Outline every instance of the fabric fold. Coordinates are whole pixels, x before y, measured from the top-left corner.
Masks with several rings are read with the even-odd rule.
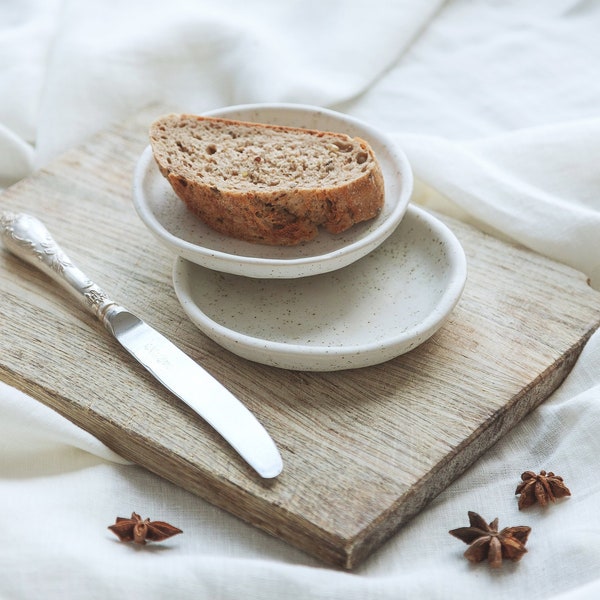
[[[553,259],[568,265],[584,273],[596,289],[600,289],[600,196],[597,192],[600,188],[600,119],[590,119],[516,131],[471,141],[454,141],[438,137],[400,134],[395,137],[407,153],[416,177],[470,217],[473,222],[500,237],[507,237]],[[454,207],[446,205],[446,210],[452,211]],[[443,201],[437,208],[444,208]]]
[[[131,464],[108,448],[93,436],[67,420],[51,409],[29,396],[0,381],[0,404],[2,417],[0,421],[0,446],[3,459],[0,469],[10,467],[11,473],[15,462],[22,462],[21,477],[29,477],[27,464],[36,474],[50,453],[57,452],[68,464],[68,456],[75,457],[80,450],[104,461],[126,464]]]
[[[183,0],[172,0],[166,12],[162,2],[134,0],[125,4],[66,1],[62,14],[61,33],[52,53],[40,110],[36,162],[41,167],[58,154],[115,120],[124,119],[144,106],[161,103],[186,112],[199,112],[232,104],[259,102],[294,102],[327,106],[359,95],[390,67],[411,43],[441,4],[442,0],[427,0],[422,2],[375,0],[367,6],[362,2],[297,2],[274,3],[267,0],[245,3],[234,0],[190,3]]]
[[[8,129],[0,123],[0,189],[7,187],[27,176],[33,171],[34,161],[34,149],[20,137],[12,131]]]

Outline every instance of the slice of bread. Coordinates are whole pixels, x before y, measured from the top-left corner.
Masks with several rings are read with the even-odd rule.
[[[364,140],[337,133],[196,116],[183,114],[163,116],[150,125],[150,139],[154,156],[160,170],[170,183],[176,193],[201,220],[220,233],[247,241],[271,245],[292,245],[311,240],[317,236],[320,225],[333,234],[341,233],[355,224],[376,217],[384,204],[384,182],[381,170],[373,151]]]

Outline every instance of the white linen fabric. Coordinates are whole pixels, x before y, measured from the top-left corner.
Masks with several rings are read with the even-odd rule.
[[[418,179],[414,201],[445,211],[582,271],[600,290],[600,2],[580,0],[490,0],[288,1],[198,0],[142,1],[4,0],[0,5],[0,187],[16,182],[103,126],[154,102],[166,102],[175,108],[195,113],[230,104],[280,101],[316,104],[347,112],[385,130],[405,149]],[[331,600],[425,598],[504,598],[511,597],[576,599],[600,597],[600,333],[592,336],[572,373],[556,393],[516,427],[353,574],[336,571],[115,455],[93,438],[36,401],[4,384],[0,385],[0,509],[3,539],[0,549],[0,598],[221,598],[226,599],[315,598]],[[489,520],[499,516],[501,526],[528,524],[533,529],[524,559],[494,572],[484,565],[471,566],[462,556],[465,546],[447,531],[467,524],[467,510],[475,510]],[[547,469],[564,475],[574,496],[548,508],[519,512],[513,494],[521,471]],[[185,532],[168,542],[142,548],[120,543],[106,528],[116,516],[133,511],[180,526]]]

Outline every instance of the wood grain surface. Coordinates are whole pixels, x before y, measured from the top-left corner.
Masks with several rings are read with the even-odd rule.
[[[0,196],[1,209],[28,212],[41,218],[74,262],[113,297],[173,340],[241,399],[271,433],[283,456],[284,472],[274,481],[261,480],[210,427],[165,390],[106,333],[100,323],[78,306],[58,285],[5,251],[0,252],[0,378],[55,409],[129,459],[331,565],[354,569],[561,383],[600,320],[600,294],[591,290],[582,274],[520,248],[506,244],[451,219],[443,218],[462,241],[470,265],[465,293],[447,324],[430,340],[410,353],[375,367],[330,373],[291,372],[260,365],[234,356],[201,334],[183,313],[170,282],[174,256],[156,242],[137,217],[131,201],[132,170],[147,142],[147,126],[161,111],[152,110],[107,129]]]

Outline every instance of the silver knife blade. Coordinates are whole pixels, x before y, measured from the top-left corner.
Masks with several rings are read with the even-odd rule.
[[[236,451],[264,478],[276,477],[282,470],[282,459],[273,441],[252,413],[231,393],[205,370],[166,338],[130,312],[123,310],[107,313],[106,320],[110,325],[110,330],[121,345],[166,387],[197,413],[225,438]]]
[[[122,346],[168,389],[189,406],[217,431],[259,475],[265,478],[274,478],[282,471],[283,465],[279,451],[269,434],[250,411],[226,388],[198,364],[166,338],[132,313],[109,298],[103,290],[78,269],[55,241],[41,221],[31,215],[23,214],[3,213],[0,217],[0,235],[6,248],[25,261],[37,267],[72,293],[89,310],[99,319]]]

